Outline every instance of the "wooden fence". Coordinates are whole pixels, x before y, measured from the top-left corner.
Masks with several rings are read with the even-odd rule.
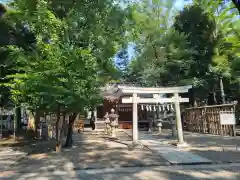
[[[186,108],[183,114],[183,122],[184,130],[194,132],[213,134],[219,135],[219,134],[235,136],[235,126],[233,125],[220,125],[220,112],[229,113],[235,113],[235,105],[233,104],[227,104],[223,105],[207,106],[192,108]]]

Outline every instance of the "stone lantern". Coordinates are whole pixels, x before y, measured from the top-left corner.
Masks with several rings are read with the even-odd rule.
[[[109,115],[107,111],[104,117],[105,123],[105,133],[108,135],[110,135],[110,129],[111,129]]]
[[[111,114],[108,115],[109,119],[110,119],[111,133],[112,137],[115,137],[116,135],[116,129],[118,126],[118,117],[120,117],[116,114],[114,109],[111,109]]]
[[[163,120],[161,119],[156,119],[157,122],[156,125],[159,133],[163,132],[162,131],[162,124]]]
[[[164,118],[166,120],[171,124],[172,131],[172,135],[174,138],[177,134],[176,126],[176,122],[174,113],[170,112],[172,113],[166,115]]]

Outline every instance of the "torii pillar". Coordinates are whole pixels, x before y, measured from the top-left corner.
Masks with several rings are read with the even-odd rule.
[[[180,98],[178,93],[174,93],[174,97],[175,99],[174,104],[175,104],[176,120],[177,130],[178,144],[180,145],[185,144],[184,141],[183,137],[182,122],[181,117],[180,104],[180,100],[179,100]]]
[[[133,93],[132,97],[133,101],[133,106],[132,110],[133,116],[133,120],[132,125],[133,123],[132,130],[132,134],[133,144],[137,144],[138,138],[138,108],[137,103],[138,105],[137,98],[137,93]]]

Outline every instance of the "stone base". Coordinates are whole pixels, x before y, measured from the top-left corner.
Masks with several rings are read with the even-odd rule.
[[[137,141],[133,141],[132,139],[132,145],[138,145],[140,143]]]
[[[185,142],[183,143],[175,143],[174,145],[180,148],[185,148],[190,146]]]
[[[128,145],[128,149],[131,150],[135,149],[136,148],[142,147],[142,145],[137,142],[133,142],[133,143]]]

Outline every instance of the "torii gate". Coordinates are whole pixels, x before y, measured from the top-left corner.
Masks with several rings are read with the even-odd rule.
[[[185,93],[189,91],[192,87],[192,86],[169,87],[163,88],[150,88],[134,87],[122,86],[118,86],[124,94],[132,94],[132,97],[128,98],[122,98],[122,103],[132,103],[133,105],[133,110],[132,108],[133,116],[133,122],[132,131],[133,143],[137,143],[138,139],[138,109],[137,107],[138,103],[174,103],[175,107],[176,116],[177,132],[178,141],[179,145],[180,145],[184,144],[183,135],[182,125],[180,107],[180,103],[183,102],[189,102],[189,98],[181,98],[178,93]],[[138,94],[153,94],[153,98],[140,98],[139,99]],[[174,96],[170,98],[161,98],[160,99],[159,94],[174,94]]]

